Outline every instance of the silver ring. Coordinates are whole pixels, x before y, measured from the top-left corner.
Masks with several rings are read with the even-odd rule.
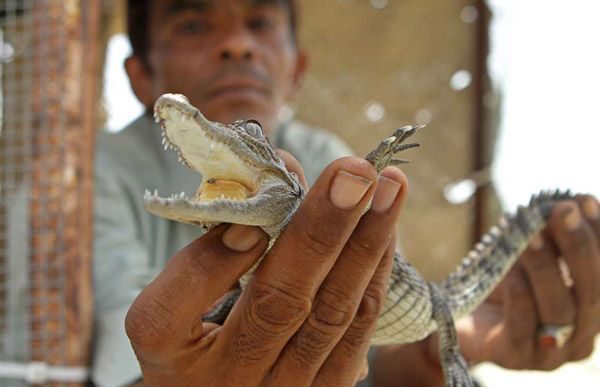
[[[538,334],[538,340],[541,346],[545,348],[556,348],[560,349],[564,347],[564,346],[570,338],[574,330],[574,324],[559,325],[545,324],[540,327]]]

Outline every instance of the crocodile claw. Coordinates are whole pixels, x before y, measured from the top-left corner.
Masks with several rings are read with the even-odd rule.
[[[390,165],[398,165],[408,163],[408,161],[399,159],[395,159],[391,158],[397,153],[420,145],[416,143],[405,144],[404,141],[426,125],[417,125],[415,126],[406,126],[396,129],[391,136],[379,143],[377,147],[368,154],[365,159],[371,163],[379,173],[386,167]]]

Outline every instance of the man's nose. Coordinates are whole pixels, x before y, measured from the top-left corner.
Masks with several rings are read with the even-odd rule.
[[[255,42],[251,34],[243,28],[237,27],[233,27],[224,35],[221,46],[220,54],[221,60],[241,60],[248,61],[252,60],[255,54]]]

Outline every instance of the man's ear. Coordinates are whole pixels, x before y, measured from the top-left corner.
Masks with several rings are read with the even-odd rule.
[[[148,67],[140,57],[134,55],[127,57],[124,63],[125,70],[128,76],[133,92],[144,106],[151,109],[154,102],[154,97],[152,94],[152,82],[150,69]]]
[[[300,89],[308,64],[308,55],[306,51],[302,49],[298,49],[295,67],[293,77],[293,82],[290,95],[288,97],[290,99],[294,98],[297,93]]]

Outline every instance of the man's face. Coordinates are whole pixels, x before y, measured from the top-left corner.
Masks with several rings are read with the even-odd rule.
[[[167,92],[183,94],[211,120],[228,123],[238,119],[257,119],[269,133],[277,125],[277,115],[281,107],[293,96],[303,72],[304,59],[297,49],[291,37],[290,22],[287,10],[273,1],[247,0],[159,0],[154,3],[150,19],[150,42],[147,96],[141,97],[146,104],[151,103],[160,95]]]

